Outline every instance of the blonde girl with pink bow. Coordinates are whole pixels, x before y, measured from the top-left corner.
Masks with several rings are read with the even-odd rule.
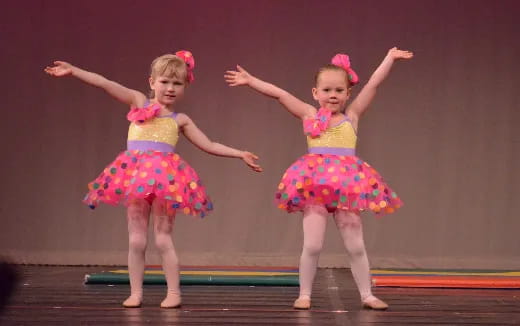
[[[359,82],[358,76],[351,67],[349,57],[344,54],[337,54],[330,63],[319,69],[315,79],[316,84],[312,91],[313,98],[318,102],[319,108],[303,102],[279,87],[258,79],[238,65],[236,71],[227,71],[224,77],[230,86],[247,85],[262,94],[276,99],[292,114],[302,120],[308,146],[308,153],[301,157],[287,169],[283,176],[276,193],[276,201],[279,208],[289,212],[303,211],[303,230],[304,240],[299,269],[300,293],[293,306],[297,309],[310,309],[312,286],[317,268],[319,255],[323,245],[328,214],[333,213],[335,223],[338,228],[349,256],[352,274],[359,290],[363,307],[371,309],[383,310],[388,308],[387,304],[372,294],[368,259],[364,243],[360,213],[364,211],[371,211],[377,214],[392,213],[403,204],[395,192],[387,185],[377,171],[367,163],[357,157],[355,151],[359,121],[373,99],[379,86],[389,73],[395,61],[414,57],[411,52],[392,48],[355,99],[350,104],[346,104],[351,94],[351,88]]]
[[[213,206],[196,172],[176,153],[175,149],[180,133],[184,134],[193,144],[209,154],[220,156],[239,158],[255,171],[260,172],[262,168],[254,162],[258,157],[249,152],[236,149],[211,141],[186,114],[176,112],[175,107],[182,98],[188,85],[194,81],[193,71],[195,64],[192,54],[187,51],[179,51],[174,54],[167,54],[157,58],[152,62],[149,83],[151,91],[150,99],[139,91],[127,88],[98,74],[84,70],[63,61],[55,61],[54,65],[46,68],[45,72],[54,77],[73,76],[86,83],[100,88],[116,99],[130,106],[127,118],[130,122],[127,141],[127,149],[118,155],[95,180],[88,184],[89,191],[83,201],[93,209],[101,202],[114,205],[122,203],[127,206],[127,216],[129,239],[128,267],[130,280],[131,294],[123,303],[123,307],[141,307],[143,292],[142,288],[149,219],[152,215],[156,246],[160,253],[168,289],[166,297],[159,305],[163,308],[172,308],[181,306],[181,296],[179,282],[179,264],[171,236],[176,214],[179,210],[184,214],[202,217],[212,210]]]

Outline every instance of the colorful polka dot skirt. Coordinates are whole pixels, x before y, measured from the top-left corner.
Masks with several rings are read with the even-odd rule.
[[[367,211],[368,210],[378,214],[392,213],[403,204],[397,195],[384,181],[377,171],[368,164],[355,156],[342,156],[327,154],[306,154],[300,158],[287,169],[279,185],[275,200],[279,208],[290,212],[303,211],[306,205],[323,205],[330,212],[341,209],[357,212]]]
[[[115,205],[122,203],[129,206],[133,200],[140,199],[158,201],[166,207],[169,214],[179,211],[187,215],[193,215],[203,217],[212,209],[212,204],[196,172],[176,153],[153,151],[128,150],[123,152],[110,164],[104,170],[94,181],[88,184],[89,191],[83,201],[93,209],[101,202],[108,204]]]

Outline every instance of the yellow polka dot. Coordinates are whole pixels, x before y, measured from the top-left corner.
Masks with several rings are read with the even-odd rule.
[[[387,207],[386,209],[386,213],[393,213],[395,210],[391,207]]]
[[[329,193],[330,193],[328,189],[323,189],[322,192],[323,195],[329,195]]]
[[[305,185],[307,185],[307,186],[311,184],[312,182],[312,180],[310,179],[306,179],[305,181]]]
[[[383,208],[387,206],[387,202],[385,201],[381,201],[379,204],[380,207]]]
[[[317,161],[320,165],[323,161],[323,160],[320,156],[317,160]]]
[[[373,202],[370,202],[369,204],[369,208],[373,210],[376,206],[377,205]]]
[[[278,187],[279,190],[282,190],[284,188],[284,184],[282,183],[280,183]]]
[[[190,213],[190,209],[187,207],[186,206],[183,210],[184,214],[189,214]]]
[[[303,185],[302,184],[301,182],[297,182],[296,184],[296,188],[299,189],[301,189]]]
[[[190,184],[189,184],[191,189],[196,189],[197,188],[197,184],[194,182],[190,182]]]
[[[358,174],[361,179],[364,179],[365,178],[365,174],[362,172],[361,172]]]
[[[173,158],[175,161],[179,160],[179,155],[178,154],[174,154],[173,157]]]
[[[331,173],[335,171],[335,168],[333,167],[329,167],[328,170],[329,173]]]
[[[145,163],[145,167],[148,168],[150,168],[152,165],[152,163],[148,161]]]
[[[287,208],[286,207],[284,204],[280,204],[279,203],[278,208],[283,209]]]
[[[176,195],[176,201],[180,203],[184,201],[183,200],[182,196],[178,195],[177,197]]]
[[[308,191],[305,191],[304,194],[304,198],[309,198],[310,195]]]
[[[370,178],[369,180],[369,184],[372,185],[374,185],[376,183],[376,179],[374,178]]]
[[[127,187],[128,187],[130,183],[129,180],[125,180],[127,181],[124,181],[124,186]]]
[[[309,167],[314,167],[315,165],[316,164],[312,161],[311,160],[308,164]]]
[[[373,210],[375,211],[373,212],[380,212],[380,210],[381,210],[379,206],[375,206]]]
[[[144,171],[140,173],[140,177],[143,178],[145,178],[147,176],[147,172]]]
[[[338,178],[339,179],[337,176],[333,176],[331,179],[332,182],[338,182]]]
[[[360,187],[359,186],[355,186],[354,188],[354,192],[356,193],[360,193]]]
[[[167,162],[163,160],[162,162],[161,160],[161,166],[163,167],[167,167],[168,166]]]
[[[340,167],[340,172],[343,173],[347,172],[346,171],[346,170],[343,166],[341,169]]]
[[[170,185],[169,184],[168,189],[170,192],[174,192],[176,189],[176,185]]]

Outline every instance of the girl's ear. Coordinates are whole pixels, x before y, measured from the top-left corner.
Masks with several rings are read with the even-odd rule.
[[[150,76],[149,79],[149,83],[151,91],[152,90],[154,89],[153,84],[154,80],[153,77]]]
[[[317,88],[312,88],[312,93],[314,100],[318,100],[317,95]]]

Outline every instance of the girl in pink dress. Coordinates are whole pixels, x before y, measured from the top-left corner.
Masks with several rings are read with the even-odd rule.
[[[368,259],[364,243],[360,213],[364,211],[371,211],[377,214],[392,213],[403,204],[397,195],[385,182],[376,170],[356,156],[355,152],[358,124],[360,119],[375,96],[377,88],[387,76],[396,60],[412,58],[413,53],[392,48],[353,102],[347,105],[351,92],[351,87],[358,83],[358,77],[350,65],[349,56],[342,54],[335,55],[331,64],[324,65],[316,74],[316,84],[312,91],[313,96],[319,105],[318,109],[300,100],[279,87],[256,78],[238,65],[236,71],[226,71],[225,78],[230,86],[247,85],[262,94],[276,99],[291,113],[302,121],[308,144],[308,154],[302,156],[286,170],[276,193],[276,200],[278,207],[289,212],[303,211],[304,241],[299,268],[300,276],[300,294],[293,307],[297,309],[310,309],[312,286],[318,264],[318,260],[323,244],[328,214],[333,212],[335,222],[339,230],[350,258],[351,270],[360,293],[363,307],[374,309],[385,309],[389,306],[372,294]]]
[[[142,302],[142,288],[149,217],[153,215],[153,225],[155,236],[155,243],[160,252],[168,288],[166,297],[161,304],[161,308],[172,308],[180,306],[181,302],[179,282],[179,264],[171,237],[176,212],[179,210],[185,214],[203,217],[212,209],[212,204],[197,173],[174,151],[181,131],[194,145],[210,154],[221,156],[239,158],[255,171],[260,172],[262,168],[254,162],[258,158],[252,153],[235,149],[212,141],[204,134],[186,114],[175,112],[175,105],[182,97],[187,87],[194,80],[193,69],[196,62],[189,51],[179,51],[174,54],[167,54],[157,58],[152,62],[149,82],[152,94],[149,99],[141,92],[127,88],[98,74],[86,71],[63,61],[55,61],[54,65],[44,69],[48,74],[55,77],[72,76],[88,84],[101,88],[113,97],[131,107],[127,117],[130,122],[127,145],[127,150],[119,154],[88,187],[89,191],[83,201],[93,209],[101,202],[115,205],[121,203],[127,206],[127,215],[129,238],[128,268],[130,280],[131,294],[122,304],[126,307],[140,307]]]

